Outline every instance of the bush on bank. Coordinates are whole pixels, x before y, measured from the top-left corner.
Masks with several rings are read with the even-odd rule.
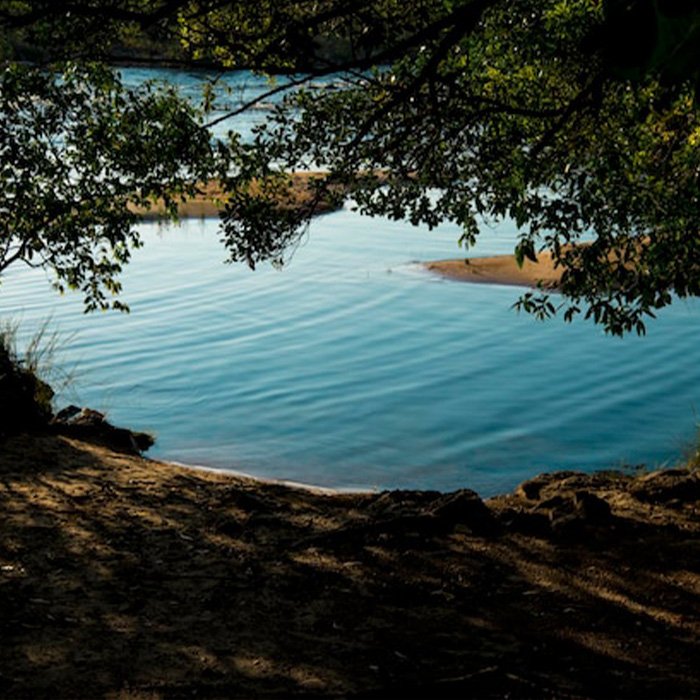
[[[7,333],[1,333],[0,338],[0,436],[45,427],[53,416],[52,401],[55,392],[48,384],[39,378],[31,365],[27,366],[14,350]]]

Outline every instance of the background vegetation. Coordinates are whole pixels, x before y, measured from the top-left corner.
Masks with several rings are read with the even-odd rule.
[[[523,295],[518,307],[544,318],[559,312],[568,320],[582,313],[613,333],[643,332],[646,321],[675,298],[699,294],[700,132],[697,102],[700,13],[695,3],[676,0],[426,0],[408,5],[394,0],[248,3],[199,0],[72,0],[0,1],[0,31],[4,53],[0,91],[0,271],[16,261],[48,268],[59,289],[81,289],[88,309],[120,307],[118,275],[132,248],[141,244],[126,204],[144,205],[160,196],[169,204],[215,176],[234,194],[221,217],[221,236],[231,261],[282,263],[315,212],[314,204],[339,192],[350,193],[364,213],[402,218],[432,227],[447,219],[463,227],[461,242],[467,248],[478,234],[480,221],[511,217],[522,230],[514,255],[520,262],[547,248],[563,271],[560,297],[542,291]],[[289,95],[248,144],[232,132],[224,143],[210,141],[206,113],[216,102],[216,81],[209,85],[199,110],[164,88],[126,89],[105,65],[127,45],[136,61],[161,60],[146,50],[155,40],[185,62],[291,74]],[[294,212],[276,205],[288,171],[316,168],[328,172],[311,204]],[[335,90],[315,89],[313,77],[336,75]],[[24,64],[28,46],[36,62]]]

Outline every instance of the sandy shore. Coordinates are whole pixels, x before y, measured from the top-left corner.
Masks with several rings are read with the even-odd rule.
[[[521,268],[512,254],[486,257],[442,260],[423,263],[424,267],[431,272],[447,278],[461,281],[519,286],[543,287],[551,289],[558,287],[561,276],[561,268],[555,268],[551,254],[544,251],[538,255],[538,263],[526,260]],[[223,209],[228,196],[216,182],[210,182],[202,187],[201,193],[178,204],[178,217],[183,218],[215,218]],[[291,186],[281,207],[302,207],[308,205],[312,197],[311,181],[324,177],[324,173],[314,172],[301,172],[292,174]],[[160,219],[165,215],[163,203],[157,203],[150,209],[133,207],[132,211],[139,213],[145,220]],[[326,198],[316,204],[315,213],[320,214],[331,212],[337,208],[337,204]]]
[[[541,285],[547,288],[555,288],[559,283],[561,276],[562,268],[555,268],[551,254],[547,252],[538,253],[538,263],[525,259],[523,266],[519,268],[514,255],[504,255],[476,258],[451,259],[425,263],[424,266],[430,271],[448,278],[461,281],[535,287]]]
[[[178,204],[178,217],[183,218],[215,218],[222,211],[229,196],[221,187],[219,183],[212,181],[202,186],[200,193]],[[280,207],[301,207],[309,205],[313,197],[312,182],[323,177],[324,173],[314,172],[299,172],[291,175],[291,185],[284,198],[280,203]],[[132,211],[136,212],[146,220],[163,218],[165,209],[162,202],[157,202],[149,209],[141,207],[129,207]],[[315,214],[327,213],[336,209],[337,205],[328,198],[323,198],[315,206]],[[255,190],[257,184],[253,183],[250,189]]]
[[[537,263],[525,259],[523,266],[519,267],[513,254],[486,257],[443,260],[424,263],[424,267],[433,273],[461,281],[536,287],[540,286],[547,289],[554,289],[559,286],[564,268],[560,265],[556,268],[551,253],[547,251],[537,253]],[[631,268],[635,265],[634,254],[642,252],[644,247],[649,243],[649,237],[640,237],[627,242],[629,247],[613,248],[607,252],[607,263],[620,264],[621,255],[625,265]],[[575,246],[582,247],[589,245],[585,242],[578,242]]]
[[[446,495],[428,492],[330,494],[150,461],[62,436],[18,436],[0,443],[0,696],[12,698],[222,698],[326,696],[364,698],[527,697],[700,697],[700,477],[684,470],[643,476],[559,474],[535,479],[511,494],[483,502],[469,490]]]
[[[538,261],[534,263],[527,259],[520,268],[513,255],[497,255],[481,258],[462,258],[451,260],[437,260],[433,262],[424,263],[425,267],[430,271],[448,278],[466,282],[480,282],[490,284],[503,284],[528,287],[536,287],[540,285],[550,289],[557,286],[561,277],[561,268],[555,268],[550,253],[544,252],[538,254]]]

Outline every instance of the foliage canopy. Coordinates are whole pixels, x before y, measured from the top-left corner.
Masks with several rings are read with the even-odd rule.
[[[423,0],[409,4],[395,0],[306,0],[250,3],[203,0],[72,0],[28,2],[0,1],[6,46],[40,48],[44,66],[20,67],[6,50],[0,109],[7,126],[0,126],[2,242],[0,269],[17,258],[52,267],[60,285],[81,287],[89,308],[107,305],[106,293],[120,291],[115,276],[137,239],[125,201],[176,196],[218,172],[234,194],[222,217],[222,237],[232,259],[254,265],[263,260],[280,260],[303,232],[314,207],[292,212],[275,207],[276,193],[287,172],[306,168],[329,172],[317,185],[320,194],[350,193],[363,213],[401,218],[432,227],[449,220],[462,225],[464,245],[474,242],[480,219],[514,218],[522,233],[515,254],[521,261],[549,248],[564,271],[559,297],[541,290],[523,295],[519,307],[545,317],[560,310],[568,320],[582,311],[613,333],[643,332],[645,319],[676,296],[700,295],[700,123],[697,100],[700,13],[695,3],[676,0]],[[249,142],[210,143],[202,115],[169,92],[125,90],[113,74],[82,59],[108,60],[114,45],[142,32],[178,38],[186,60],[292,74],[294,88]],[[314,89],[311,77],[334,73],[336,90]],[[62,68],[54,61],[81,58],[80,67]],[[254,178],[265,185],[252,191],[244,185]]]
[[[87,310],[107,307],[120,288],[117,276],[133,249],[141,244],[134,227],[138,218],[128,206],[147,206],[156,197],[164,198],[173,212],[177,195],[194,189],[194,183],[211,166],[213,150],[192,109],[172,91],[155,92],[148,84],[137,90],[125,89],[112,72],[98,65],[65,66],[61,71],[42,71],[12,62],[0,73],[0,213],[0,272],[18,261],[52,270],[57,289],[73,288],[83,291]],[[118,299],[110,303],[117,308],[123,308]]]

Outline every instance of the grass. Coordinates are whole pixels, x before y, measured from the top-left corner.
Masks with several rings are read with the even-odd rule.
[[[696,437],[694,442],[688,447],[686,454],[686,467],[692,470],[700,470],[700,424],[697,424]]]
[[[73,369],[67,369],[58,361],[60,352],[69,340],[61,336],[57,330],[51,330],[51,318],[47,318],[40,326],[28,339],[21,350],[19,349],[20,325],[17,321],[6,321],[0,325],[0,352],[4,353],[13,364],[22,370],[51,385],[55,392],[59,393],[64,391],[74,384],[75,373]]]

